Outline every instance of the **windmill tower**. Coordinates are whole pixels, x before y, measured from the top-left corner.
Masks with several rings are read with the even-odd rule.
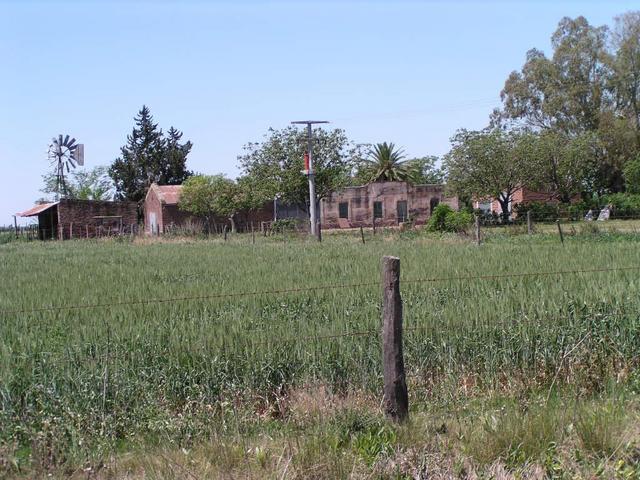
[[[48,150],[48,157],[51,162],[51,165],[55,167],[56,183],[56,199],[67,196],[69,192],[65,179],[65,169],[67,174],[70,172],[71,168],[84,165],[84,144],[76,144],[76,139],[69,136],[58,135],[58,137],[53,137]]]

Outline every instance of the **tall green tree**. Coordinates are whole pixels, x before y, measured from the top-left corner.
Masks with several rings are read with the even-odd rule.
[[[442,184],[444,181],[444,173],[442,169],[437,167],[436,165],[439,160],[437,156],[426,156],[407,160],[407,162],[413,172],[411,176],[411,181],[416,184]]]
[[[616,17],[613,38],[615,53],[613,63],[613,74],[611,80],[611,84],[615,97],[617,109],[622,117],[628,121],[634,133],[634,140],[637,151],[640,152],[640,11],[635,11]]]
[[[494,121],[506,121],[536,129],[554,129],[567,133],[578,133],[598,130],[601,112],[610,106],[607,88],[611,74],[611,57],[606,47],[608,30],[606,26],[594,27],[583,17],[573,19],[565,17],[560,22],[552,37],[553,56],[548,59],[541,50],[533,49],[527,52],[526,62],[520,71],[515,71],[510,74],[501,93],[503,104],[502,110],[494,112]]]
[[[447,175],[447,188],[452,193],[464,198],[496,198],[500,204],[504,220],[508,219],[511,213],[511,203],[515,192],[523,185],[527,185],[533,178],[533,166],[531,160],[531,144],[528,134],[498,129],[488,129],[481,131],[470,131],[462,129],[457,132],[451,140],[452,148],[444,159],[443,165]]]
[[[67,198],[90,200],[112,200],[114,187],[108,173],[108,169],[104,166],[98,166],[88,170],[82,169],[74,170],[70,173],[66,183],[67,191]],[[55,173],[50,173],[43,176],[44,187],[40,190],[46,194],[51,194],[60,197],[59,186]]]
[[[588,132],[573,136],[549,130],[528,136],[531,163],[533,167],[533,173],[530,180],[525,186],[541,191],[548,192],[558,200],[564,203],[570,203],[573,197],[585,191],[592,191],[597,169],[597,154],[598,144],[596,134]]]
[[[135,125],[131,134],[127,136],[127,144],[121,148],[121,155],[114,161],[109,170],[109,174],[114,182],[118,198],[136,201],[141,201],[152,183],[167,185],[180,184],[192,174],[186,167],[187,156],[192,146],[191,142],[180,143],[182,133],[171,127],[168,139],[164,136],[162,131],[154,121],[148,107],[143,106],[134,119]]]
[[[244,146],[244,153],[238,157],[243,174],[251,178],[254,185],[265,196],[271,198],[278,197],[284,202],[297,206],[308,212],[309,193],[307,177],[301,173],[304,167],[304,156],[307,146],[307,132],[291,126],[280,130],[269,129],[263,141],[249,143]],[[318,200],[325,198],[328,194],[349,184],[349,175],[352,167],[355,148],[342,129],[327,130],[316,128],[313,132],[313,156],[316,186],[316,193]]]

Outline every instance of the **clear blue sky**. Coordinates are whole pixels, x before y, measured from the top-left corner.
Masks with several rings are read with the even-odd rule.
[[[166,130],[173,124],[195,144],[187,164],[196,172],[237,174],[237,156],[246,142],[259,140],[268,128],[286,127],[292,119],[328,119],[358,143],[392,141],[404,147],[408,156],[443,155],[456,128],[484,128],[508,74],[522,65],[527,50],[534,47],[550,52],[550,36],[561,17],[585,15],[592,24],[612,24],[613,16],[638,7],[637,1],[439,2],[350,2],[184,1],[180,2],[0,1],[0,164],[2,168],[0,224],[12,224],[12,214],[30,207],[41,195],[41,175],[47,170],[46,149],[51,136],[68,132],[85,144],[86,166],[107,165],[117,157],[142,103],[149,106],[157,122]]]

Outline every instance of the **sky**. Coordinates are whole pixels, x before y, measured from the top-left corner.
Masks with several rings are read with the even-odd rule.
[[[527,50],[534,47],[550,53],[550,37],[562,17],[584,15],[593,25],[612,24],[614,16],[639,7],[637,1],[372,1],[111,1],[0,1],[0,223],[13,224],[13,214],[31,207],[42,195],[42,177],[50,168],[46,153],[52,135],[69,134],[85,145],[86,168],[112,163],[133,127],[133,118],[144,103],[164,131],[176,126],[194,145],[187,162],[190,169],[205,174],[224,173],[233,178],[239,174],[237,157],[248,142],[260,141],[269,128],[285,128],[292,120],[315,119],[331,121],[327,128],[342,128],[355,143],[395,142],[410,157],[445,154],[457,128],[478,129],[485,127],[492,109],[500,105],[499,94],[510,71],[521,69]]]

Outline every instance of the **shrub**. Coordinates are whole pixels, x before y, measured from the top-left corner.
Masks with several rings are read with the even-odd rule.
[[[640,194],[624,193],[616,193],[603,196],[601,200],[602,205],[612,205],[611,218],[620,217],[626,217],[640,215]]]
[[[284,230],[289,231],[295,231],[299,223],[298,219],[292,218],[283,218],[285,219],[280,219],[272,222],[271,227],[272,231],[276,232],[280,232]]]
[[[627,162],[624,167],[623,173],[625,184],[626,191],[631,194],[640,194],[640,154],[637,157]]]
[[[427,224],[427,231],[432,232],[456,232],[454,233],[464,232],[471,224],[473,220],[473,215],[466,211],[455,212],[452,208],[445,204],[439,204],[434,210]]]

